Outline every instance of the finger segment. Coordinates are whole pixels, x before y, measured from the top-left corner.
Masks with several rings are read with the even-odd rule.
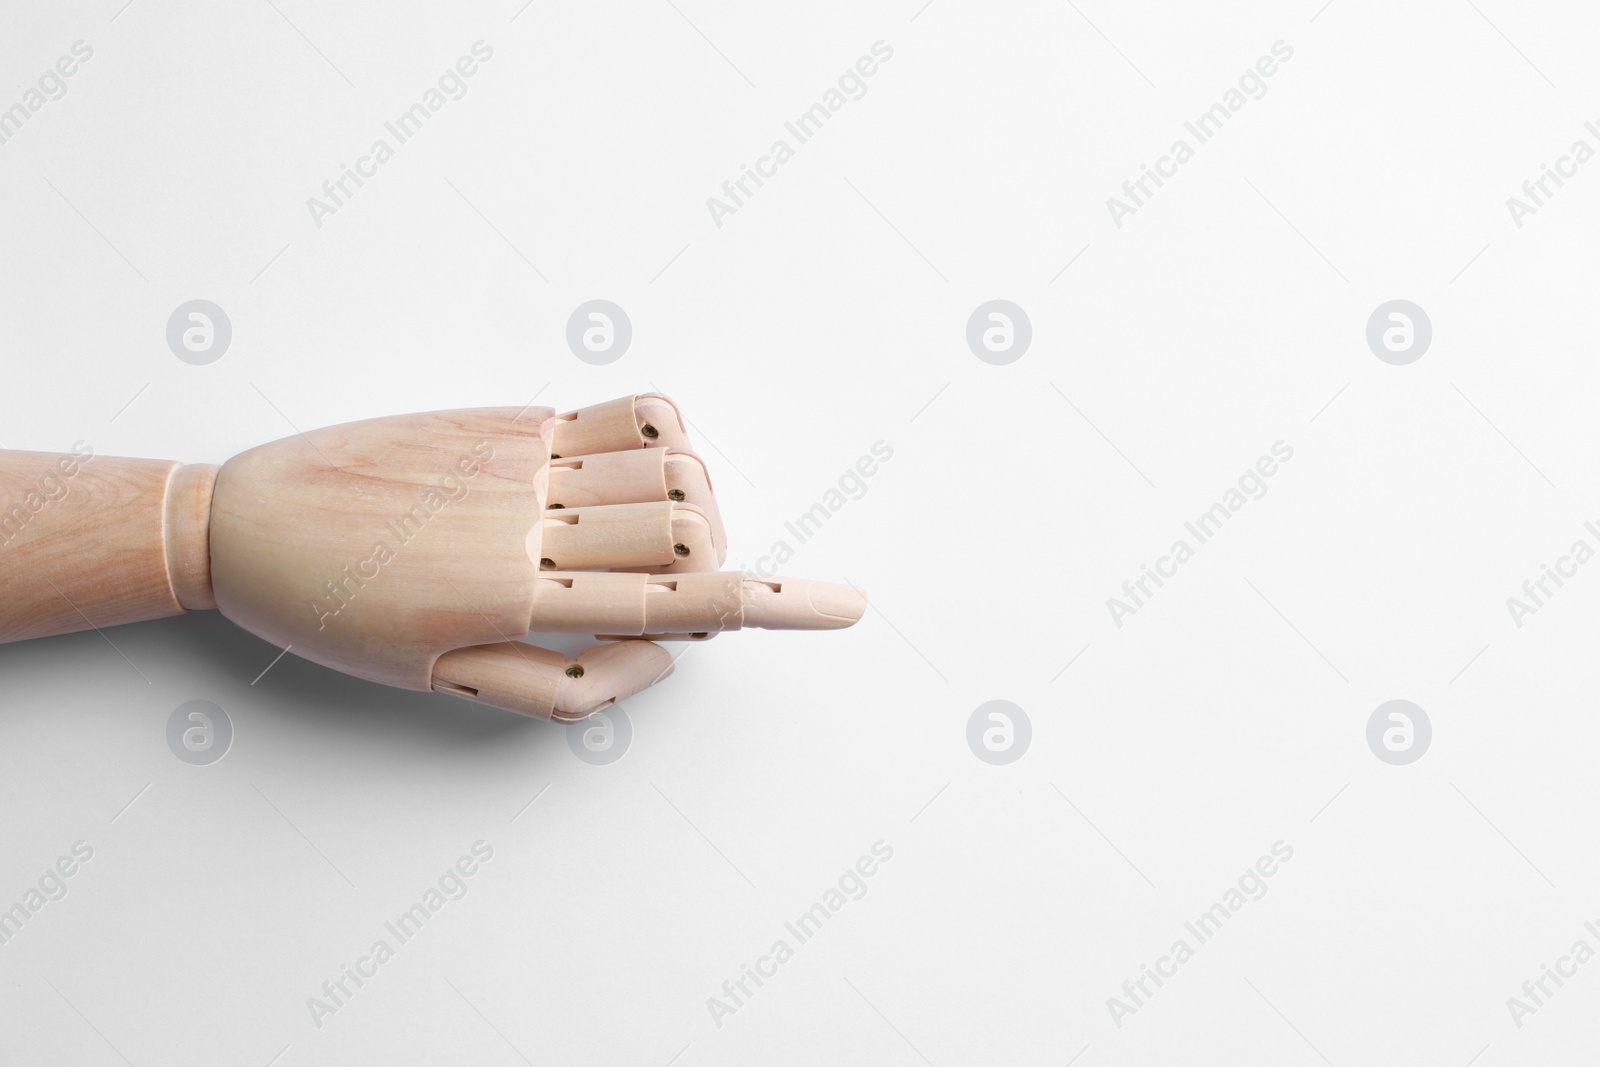
[[[675,404],[661,394],[638,394],[579,409],[556,417],[553,434],[552,453],[558,457],[633,450],[654,447],[688,448],[688,436],[685,424]]]

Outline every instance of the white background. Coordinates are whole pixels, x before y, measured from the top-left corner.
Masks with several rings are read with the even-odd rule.
[[[21,1064],[904,1063],[1556,1064],[1589,1062],[1599,1042],[1600,963],[1589,963],[1519,1028],[1505,1002],[1600,920],[1595,825],[1600,564],[1591,564],[1517,628],[1505,603],[1600,518],[1593,295],[1600,164],[1589,165],[1518,229],[1505,203],[1600,118],[1594,11],[1575,3],[972,3],[555,3],[7,2],[0,37],[0,106],[10,106],[78,39],[95,54],[0,152],[1,444],[211,462],[299,429],[419,409],[541,401],[563,410],[656,387],[680,401],[716,477],[736,565],[754,562],[878,440],[894,455],[784,570],[867,588],[874,608],[856,629],[828,634],[735,633],[689,650],[672,679],[627,703],[633,747],[610,767],[580,762],[562,730],[440,696],[385,691],[295,659],[256,639],[211,613],[0,649],[0,907],[12,905],[77,840],[95,848],[69,889],[0,950],[0,1062]],[[1105,602],[1281,439],[1294,457],[1140,612],[1115,626]],[[314,1025],[307,1003],[479,839],[495,858],[334,1016]],[[317,227],[305,204],[480,39],[494,58],[343,207]],[[705,205],[881,39],[895,54],[829,124],[719,229]],[[1294,56],[1138,213],[1115,226],[1105,204],[1281,39]],[[707,1004],[880,839],[894,858],[736,1014],[715,1023]],[[1294,856],[1153,998],[1117,1026],[1107,1004],[1280,839]],[[193,698],[224,707],[237,735],[221,763],[192,768],[167,750],[167,717]],[[567,351],[566,318],[593,297],[625,307],[635,340],[617,363],[593,368]],[[200,297],[226,309],[235,337],[213,366],[180,363],[163,336],[172,309]],[[1367,316],[1396,297],[1425,308],[1435,334],[1420,361],[1391,367],[1366,347]],[[1034,341],[1010,366],[981,363],[965,344],[967,316],[994,297],[1026,309]],[[991,698],[1025,708],[1034,740],[1019,762],[993,768],[967,748],[967,717]],[[1390,767],[1367,748],[1367,717],[1390,698],[1426,709],[1434,741],[1415,764]]]

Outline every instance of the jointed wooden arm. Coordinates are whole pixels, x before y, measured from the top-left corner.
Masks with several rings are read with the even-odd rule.
[[[716,570],[726,555],[724,531],[705,465],[688,449],[685,423],[670,399],[646,393],[558,415],[550,408],[488,408],[416,413],[327,427],[247,450],[220,467],[97,456],[84,444],[65,455],[0,451],[0,643],[216,609],[238,625],[294,654],[365,680],[405,689],[444,692],[534,717],[575,720],[648,687],[671,671],[672,656],[644,638],[697,640],[742,627],[825,630],[847,627],[863,616],[866,598],[853,587]],[[517,641],[528,631],[587,633],[625,639],[570,659]]]

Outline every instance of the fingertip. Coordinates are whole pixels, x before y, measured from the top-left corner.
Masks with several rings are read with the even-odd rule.
[[[810,599],[812,606],[820,615],[841,621],[841,629],[853,625],[864,616],[868,601],[865,592],[853,586],[831,583],[817,582],[811,584]]]
[[[767,629],[796,630],[830,630],[847,628],[863,617],[867,604],[866,595],[851,585],[787,578],[759,579],[749,576],[744,583],[744,625]]]

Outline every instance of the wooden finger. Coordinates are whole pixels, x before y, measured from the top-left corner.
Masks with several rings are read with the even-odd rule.
[[[744,571],[678,574],[547,572],[537,580],[528,630],[539,632],[591,633],[607,636],[656,635],[699,638],[707,634],[749,627],[771,629],[841,629],[859,620],[866,610],[866,596],[852,586],[798,579],[764,578]]]
[[[435,663],[432,689],[523,715],[566,722],[577,721],[637,693],[672,673],[674,659],[665,649],[646,641],[630,641],[600,646],[572,659],[549,650],[515,641],[470,647],[444,653]]]

